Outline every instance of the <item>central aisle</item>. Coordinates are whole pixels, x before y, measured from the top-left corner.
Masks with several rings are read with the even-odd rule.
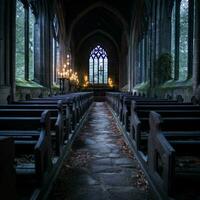
[[[146,187],[136,187],[138,183],[142,184],[143,178],[140,177],[141,171],[139,170],[137,161],[133,159],[128,150],[117,127],[116,123],[105,102],[96,102],[91,109],[87,120],[73,146],[73,149],[70,160],[65,161],[54,187],[51,195],[51,199],[80,200],[143,200],[147,199],[148,193],[144,188]]]

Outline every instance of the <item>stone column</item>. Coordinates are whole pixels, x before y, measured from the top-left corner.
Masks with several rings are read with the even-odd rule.
[[[150,63],[151,61],[150,66],[150,85],[152,91],[155,85],[154,68],[154,62],[156,58],[156,5],[157,1],[153,1],[152,4],[152,8],[151,8],[152,10],[150,22]]]
[[[35,67],[34,65],[35,71],[34,73],[35,81],[44,86],[49,88],[51,84],[51,78],[50,67],[52,66],[50,56],[51,58],[51,49],[50,51],[51,45],[51,34],[50,27],[51,27],[49,14],[50,12],[48,9],[47,2],[43,0],[44,1],[32,1],[32,5],[36,8],[37,13],[34,13],[36,18],[36,20],[34,28],[34,55]]]
[[[4,69],[5,71],[4,67],[5,57],[4,58],[5,45],[4,40],[5,42],[5,36],[4,32],[5,34],[4,28],[5,30],[5,17],[6,13],[5,6],[5,2],[6,1],[2,0],[0,2],[0,72],[1,70],[0,77],[0,84],[1,88],[5,83],[5,79],[4,76],[5,72]]]
[[[130,86],[130,45],[129,43],[128,52],[128,56],[127,69],[127,75],[128,87],[128,91],[131,91]]]
[[[0,95],[1,93],[0,103],[7,103],[7,98],[9,94],[12,100],[14,96],[15,86],[15,72],[14,68],[15,62],[15,17],[16,7],[15,9],[16,4],[15,1],[7,0],[0,0]]]
[[[171,36],[171,12],[169,10],[169,2],[165,0],[161,4],[160,13],[161,11],[160,28],[160,44],[161,42],[160,49],[160,54],[166,53],[170,53],[170,49],[171,43],[170,44]]]

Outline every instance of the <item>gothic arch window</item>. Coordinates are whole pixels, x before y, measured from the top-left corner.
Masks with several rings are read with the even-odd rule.
[[[32,10],[31,10],[29,2],[25,0],[23,1],[17,0],[16,3],[16,64],[16,79],[34,80],[34,29],[35,17],[33,14]]]
[[[97,45],[97,47],[92,50],[90,54],[89,63],[89,80],[90,84],[107,84],[108,82],[108,59],[106,51],[99,45]]]
[[[173,59],[172,76],[175,80],[185,80],[189,78],[191,78],[192,74],[193,46],[193,25],[194,5],[193,1],[186,0],[182,0],[180,1],[175,1],[173,7],[171,18],[171,51]]]

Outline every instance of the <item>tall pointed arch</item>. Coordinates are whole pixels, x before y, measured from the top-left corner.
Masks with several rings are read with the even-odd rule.
[[[98,47],[96,47],[91,51],[89,61],[89,80],[90,84],[107,84],[108,82],[108,59],[106,51],[99,45],[96,46]]]

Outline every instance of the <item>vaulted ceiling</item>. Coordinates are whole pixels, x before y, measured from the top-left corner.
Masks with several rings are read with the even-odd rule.
[[[92,35],[97,34],[102,34],[107,37],[111,39],[115,43],[116,43],[120,46],[122,35],[128,33],[128,25],[131,19],[131,13],[132,5],[134,1],[132,0],[115,1],[111,0],[95,1],[97,0],[64,0],[64,7],[63,7],[65,14],[66,23],[66,27],[69,37],[69,42],[73,41],[75,44],[75,46],[79,46],[82,41],[86,39]]]

